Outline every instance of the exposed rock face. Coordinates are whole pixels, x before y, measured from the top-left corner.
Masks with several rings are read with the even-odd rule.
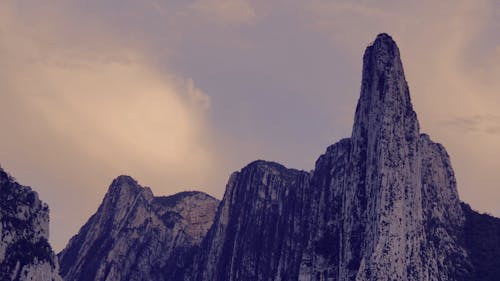
[[[315,170],[309,174],[262,162],[253,163],[231,178],[214,223],[204,243],[204,249],[199,259],[197,280],[434,280],[467,280],[470,270],[467,253],[462,245],[464,217],[458,197],[454,175],[447,153],[441,145],[433,143],[428,136],[420,134],[417,116],[413,110],[398,48],[390,36],[382,33],[365,52],[361,93],[356,112],[352,136],[332,146],[317,161]]]
[[[286,168],[276,163],[261,161],[256,161],[231,176],[222,202],[218,209],[215,221],[203,245],[203,250],[200,254],[194,276],[196,280],[297,280],[305,232],[303,227],[308,217],[306,207],[309,177],[308,173]]]
[[[30,188],[19,184],[5,172],[0,167],[0,280],[4,281],[13,280],[53,280],[55,281],[62,280],[58,273],[58,266],[57,259],[48,242],[49,228],[49,210],[47,205],[39,200],[37,193]]]
[[[478,214],[459,201],[454,174],[446,149],[420,132],[416,114],[413,109],[398,49],[390,36],[381,33],[364,54],[361,94],[356,110],[352,135],[331,146],[317,161],[313,172],[288,169],[274,162],[255,161],[231,176],[221,203],[203,193],[182,193],[168,197],[154,197],[149,189],[140,187],[132,178],[123,176],[115,179],[99,209],[60,255],[61,271],[66,280],[204,280],[242,281],[250,280],[355,281],[425,281],[498,280],[500,261],[500,219]]]
[[[404,75],[398,49],[394,41],[387,34],[381,34],[365,51],[361,95],[356,111],[351,143],[352,143],[345,184],[333,187],[343,189],[344,198],[342,202],[343,218],[341,244],[344,250],[339,263],[339,280],[455,280],[466,263],[466,253],[459,244],[457,232],[463,226],[464,218],[460,206],[453,172],[447,155],[443,147],[433,143],[426,135],[420,135],[418,121],[412,107],[408,88]]]
[[[70,241],[66,248],[59,255],[61,266],[61,274],[66,281],[96,280],[183,280],[189,276],[189,271],[195,252],[212,223],[219,201],[208,195],[200,192],[185,192],[166,197],[154,197],[150,189],[142,187],[133,179],[127,176],[121,176],[113,181],[99,209]]]

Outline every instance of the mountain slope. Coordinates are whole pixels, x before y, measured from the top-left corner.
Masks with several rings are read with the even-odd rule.
[[[418,119],[412,105],[398,47],[388,34],[380,34],[366,50],[363,59],[362,84],[351,136],[332,145],[320,156],[311,172],[289,169],[277,163],[257,160],[231,175],[221,203],[203,193],[191,192],[165,197],[154,197],[148,188],[143,188],[129,177],[121,176],[114,181],[96,214],[90,219],[60,255],[61,271],[66,280],[211,280],[238,281],[242,280],[361,281],[427,281],[498,280],[500,260],[500,219],[479,214],[460,202],[453,168],[445,148],[420,131]]]
[[[57,259],[48,242],[49,228],[49,210],[47,205],[39,200],[37,193],[30,188],[19,184],[4,171],[0,167],[0,280],[6,281],[11,280],[62,280],[58,274],[58,268]]]
[[[61,274],[66,281],[80,280],[184,280],[188,270],[191,265],[194,253],[211,224],[219,201],[201,192],[185,192],[166,197],[154,197],[150,189],[141,187],[135,180],[127,176],[121,176],[114,180],[98,210],[71,240],[67,246],[59,255],[61,266]]]
[[[428,136],[420,134],[418,120],[412,106],[398,48],[390,36],[381,33],[367,49],[364,56],[362,85],[351,138],[343,140],[329,148],[316,164],[315,170],[309,174],[267,164],[251,164],[231,178],[214,223],[203,244],[203,249],[197,265],[196,280],[437,280],[466,280],[470,273],[470,264],[461,240],[465,218],[459,202],[454,175],[447,153],[441,145],[432,142]],[[279,208],[268,208],[274,202]],[[273,175],[270,182],[267,175]]]
[[[197,267],[194,274],[195,280],[293,280],[297,278],[300,261],[300,255],[305,232],[304,226],[307,218],[305,199],[308,192],[309,173],[288,169],[276,163],[261,161],[255,161],[231,176],[222,202],[218,209],[215,221],[205,240],[197,262]]]
[[[486,214],[480,214],[472,209],[469,205],[462,203],[462,207],[466,218],[465,227],[465,245],[468,251],[469,257],[473,267],[473,274],[471,280],[478,281],[495,281],[499,279],[500,273],[500,218],[496,218]]]

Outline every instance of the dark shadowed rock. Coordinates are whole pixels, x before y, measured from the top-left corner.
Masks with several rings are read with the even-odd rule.
[[[500,273],[500,219],[487,214],[480,214],[472,209],[469,205],[462,203],[462,208],[466,218],[464,238],[466,248],[468,252],[470,261],[473,266],[473,273],[470,280],[479,281],[495,281],[499,279]]]
[[[10,176],[0,168],[0,280],[4,281],[15,280],[52,280],[56,281],[61,279],[58,273],[58,266],[57,259],[48,242],[49,228],[49,210],[47,205],[39,200],[37,193],[30,188],[19,184]]]

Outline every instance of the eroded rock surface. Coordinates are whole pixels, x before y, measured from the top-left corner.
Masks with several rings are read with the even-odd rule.
[[[489,281],[498,280],[500,257],[500,220],[486,215],[480,215],[459,201],[455,178],[449,157],[444,147],[420,132],[417,116],[413,108],[398,48],[390,35],[380,34],[364,53],[361,93],[355,114],[351,137],[342,140],[331,146],[320,156],[312,172],[289,169],[279,164],[260,160],[253,162],[231,176],[221,203],[203,193],[183,193],[169,197],[155,198],[149,189],[141,187],[129,177],[120,177],[114,181],[100,208],[61,254],[62,274],[67,280],[191,280],[244,281],[248,280],[357,281],[457,281],[468,280]]]
[[[188,277],[194,254],[212,223],[219,201],[205,193],[197,192],[185,192],[165,197],[154,197],[150,189],[140,186],[133,178],[126,176],[121,176],[114,180],[98,210],[81,229],[78,234],[71,239],[68,245],[59,255],[61,266],[61,274],[66,281],[101,280],[183,280]]]
[[[12,280],[21,281],[28,280],[59,281],[61,279],[58,273],[58,266],[57,259],[48,242],[49,230],[49,211],[48,206],[39,199],[38,194],[29,187],[20,185],[13,178],[0,168],[0,280],[7,281]]]
[[[318,160],[314,171],[310,173],[296,171],[264,162],[253,163],[231,178],[214,223],[204,243],[198,266],[197,280],[298,280],[466,280],[470,273],[470,264],[462,241],[465,218],[458,197],[454,175],[448,155],[442,146],[431,141],[429,137],[420,133],[417,117],[412,106],[398,48],[392,38],[386,34],[380,34],[364,54],[361,94],[356,110],[352,136],[333,145]]]

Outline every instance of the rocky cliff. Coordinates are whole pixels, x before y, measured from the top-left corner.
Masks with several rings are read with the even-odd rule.
[[[297,279],[305,234],[303,227],[307,217],[307,204],[309,175],[305,172],[289,169],[275,163],[262,161],[256,161],[232,175],[227,185],[224,197],[218,209],[215,221],[204,242],[203,248],[198,258],[194,276],[194,280],[292,280]]]
[[[61,267],[61,274],[66,281],[101,280],[183,280],[188,277],[194,254],[212,223],[219,201],[208,195],[200,192],[185,192],[166,197],[154,197],[150,189],[139,185],[135,180],[127,176],[121,176],[113,181],[102,203],[96,212],[81,229],[77,235],[72,238],[67,246],[59,255]]]
[[[57,259],[48,242],[49,228],[49,211],[48,206],[39,199],[37,193],[30,188],[19,184],[10,176],[0,168],[0,280],[5,281],[14,280],[18,281],[31,280],[50,280],[57,281],[62,280],[58,274],[58,266]]]
[[[232,176],[211,230],[205,240],[198,264],[197,280],[426,280],[467,280],[471,270],[466,250],[462,243],[465,218],[459,202],[454,175],[448,155],[442,146],[431,141],[429,137],[420,133],[417,117],[412,106],[398,48],[390,36],[381,33],[367,49],[364,56],[361,94],[356,110],[351,138],[342,140],[329,148],[318,160],[314,171],[308,173],[290,170],[276,164],[256,162]]]
[[[182,193],[168,197],[154,197],[149,189],[141,187],[132,178],[123,176],[114,181],[100,207],[60,255],[61,271],[66,280],[205,280],[236,281],[256,280],[349,281],[425,281],[498,280],[500,260],[500,219],[478,213],[459,201],[455,178],[449,157],[444,147],[420,132],[417,116],[413,108],[397,45],[388,34],[380,34],[364,53],[361,90],[351,136],[332,145],[320,156],[311,172],[289,169],[279,164],[260,160],[251,163],[230,177],[223,199],[220,203],[204,193]]]

